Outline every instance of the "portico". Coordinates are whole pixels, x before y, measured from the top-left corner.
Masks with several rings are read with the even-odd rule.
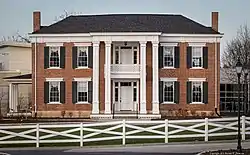
[[[91,118],[99,117],[104,118],[102,117],[108,118],[112,117],[113,113],[116,112],[126,111],[127,114],[133,114],[133,112],[137,112],[139,117],[147,117],[160,118],[159,110],[158,83],[159,83],[158,72],[158,53],[159,35],[158,33],[146,34],[130,33],[124,33],[116,34],[112,33],[108,36],[101,36],[104,34],[92,34],[95,41],[93,43],[93,50],[95,58],[99,57],[99,49],[100,41],[104,39],[105,47],[105,64],[104,68],[105,86],[105,109],[103,114],[100,113],[99,108],[99,93],[98,88],[99,77],[98,73],[99,69],[99,58],[93,61],[93,66],[94,70],[93,75],[93,83],[97,83],[93,87],[93,102]],[[152,72],[152,100],[150,102],[152,109],[147,109],[147,99],[146,95],[147,85],[146,81],[147,71],[147,43],[150,43],[152,52]]]

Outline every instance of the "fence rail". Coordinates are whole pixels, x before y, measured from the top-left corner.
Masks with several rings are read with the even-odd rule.
[[[147,121],[139,120],[133,121],[127,120],[106,122],[90,123],[53,124],[37,124],[5,125],[0,125],[0,144],[24,144],[29,143],[36,144],[36,147],[43,143],[70,143],[77,142],[81,147],[85,144],[83,143],[112,140],[121,140],[121,144],[125,145],[127,140],[132,139],[134,140],[139,139],[162,139],[166,143],[168,143],[170,139],[185,138],[191,138],[198,137],[203,139],[208,142],[210,138],[214,137],[237,136],[237,118],[224,118],[212,119],[204,118],[206,119],[188,120],[167,120]],[[241,116],[241,132],[242,140],[246,140],[246,138],[250,138],[250,117]]]

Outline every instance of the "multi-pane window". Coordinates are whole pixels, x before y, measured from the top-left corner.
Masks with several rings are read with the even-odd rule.
[[[60,82],[58,81],[53,81],[49,82],[49,102],[51,103],[56,102],[57,104],[60,100],[60,87],[59,89],[60,85]]]
[[[88,90],[88,82],[86,81],[78,81],[77,84],[77,99],[78,103],[85,102],[89,101],[88,100],[88,92],[87,94]]]
[[[49,62],[50,67],[60,67],[60,58],[59,54],[60,50],[60,47],[50,47],[50,58],[49,56],[50,64]]]
[[[200,47],[192,47],[192,67],[202,67],[202,54],[203,50],[202,49],[204,48]]]
[[[88,65],[88,47],[78,47],[78,53],[77,51],[78,55],[78,60],[77,58],[78,62],[77,60],[78,67],[87,67]]]
[[[202,84],[204,83],[200,82],[192,82],[192,102],[196,103],[199,102],[201,103],[202,101]]]
[[[174,67],[174,47],[166,46],[163,47],[164,61],[164,67]]]
[[[174,102],[174,82],[164,82],[164,87],[163,88],[164,92],[163,97],[164,102],[172,102],[170,103]]]

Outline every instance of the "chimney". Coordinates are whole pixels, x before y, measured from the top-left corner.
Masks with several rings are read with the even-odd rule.
[[[34,13],[33,11],[33,30],[34,32],[39,30],[41,25],[41,16],[39,11],[35,11]]]
[[[216,12],[212,12],[212,28],[213,30],[218,31],[218,14],[220,13]]]

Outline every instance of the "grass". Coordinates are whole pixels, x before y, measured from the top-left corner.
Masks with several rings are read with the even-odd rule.
[[[134,144],[155,143],[164,143],[166,139],[162,138],[160,139],[154,138],[149,138],[145,139],[126,139],[126,144]],[[122,143],[122,139],[118,139],[116,140],[95,141],[91,142],[84,142],[84,146],[108,145],[121,145]],[[56,147],[61,146],[59,147],[68,146],[80,146],[80,142],[66,142],[62,143],[40,143],[39,146],[42,147]],[[204,141],[204,135],[203,137],[199,137],[179,138],[169,138],[168,141],[169,143],[174,142],[187,142],[200,141]],[[209,137],[209,141],[224,140],[230,140],[237,139],[237,135],[232,135],[234,136],[221,136]],[[34,147],[37,145],[33,143],[34,144],[1,144],[0,147]],[[145,136],[160,135],[158,134],[152,133],[150,132],[144,131],[142,132],[141,132],[129,135],[130,136]],[[48,130],[50,130],[58,132],[66,131],[75,128],[69,127],[66,127],[62,128],[48,128]],[[46,139],[47,140],[63,140],[70,139],[67,137],[58,135],[58,136],[51,137]],[[200,134],[192,131],[182,131],[175,134],[173,135],[185,135]],[[102,133],[89,138],[96,138],[111,137],[115,135],[110,134]],[[21,137],[14,137],[7,140],[5,141],[16,141],[29,140],[29,139]],[[8,131],[19,133],[25,131],[30,129],[9,129]],[[216,133],[231,132],[235,132],[235,130],[227,129],[223,129],[219,131],[214,132]],[[103,130],[113,126],[102,126],[100,127],[90,127],[93,128]],[[76,132],[68,133],[68,134],[80,136],[80,131],[74,131]],[[164,132],[165,128],[163,126],[162,128],[154,129],[158,131]],[[48,135],[48,133],[45,133],[40,131],[38,135],[43,136]],[[152,125],[140,125],[140,127],[144,128],[148,128]],[[122,132],[122,127],[119,128],[111,131]],[[93,132],[85,131],[84,130],[83,135],[87,135]],[[35,136],[37,132],[31,132],[33,133],[31,133],[25,135]],[[126,128],[126,132],[127,132],[135,130],[136,129]],[[175,130],[177,129],[169,127],[168,130],[170,132]],[[181,124],[181,126],[186,127],[190,126],[190,124]],[[196,128],[197,129],[203,130],[206,128],[203,126]],[[8,134],[4,134],[0,133],[0,137],[6,136]],[[250,135],[246,135],[246,139],[250,139]],[[210,126],[209,125],[209,129],[212,129],[216,127]],[[250,126],[250,125],[247,125],[246,128]]]

